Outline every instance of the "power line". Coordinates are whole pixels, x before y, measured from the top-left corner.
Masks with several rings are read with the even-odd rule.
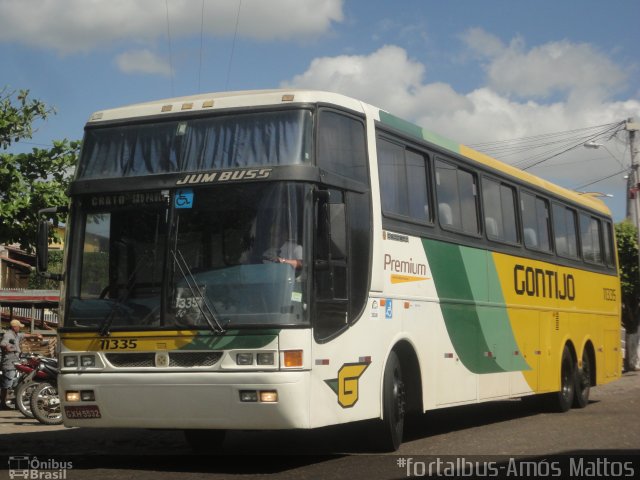
[[[228,88],[231,68],[234,55],[235,47],[238,33],[240,16],[242,4],[242,0],[239,0],[235,27],[235,31],[232,46],[231,52],[229,60],[227,75],[225,86],[225,90],[229,89]]]
[[[619,131],[624,122],[614,122],[605,124],[558,132],[552,132],[533,136],[475,144],[471,146],[487,154],[525,170],[541,164],[549,160],[581,146],[586,142],[593,141],[606,135],[613,131],[612,137]],[[506,158],[529,153],[529,156],[516,162],[508,162]]]
[[[201,80],[202,66],[203,46],[204,18],[205,4],[205,0],[202,0],[201,22],[200,43],[200,56],[199,60],[198,83],[198,92],[201,93]]]
[[[595,184],[613,177],[629,171],[629,168],[625,168],[624,170],[621,170],[610,175],[591,181],[588,183],[573,188],[573,190],[578,190]]]
[[[168,4],[168,0],[165,0],[166,12],[167,33],[168,41],[169,60],[170,68],[171,90],[171,96],[175,96],[174,83],[174,73],[172,55],[172,45],[170,27],[169,9]]]
[[[613,125],[609,128],[592,135],[585,137],[580,137],[572,142],[567,142],[561,146],[562,150],[558,151],[556,149],[554,154],[549,154],[552,152],[542,152],[539,154],[525,159],[517,163],[516,165],[521,167],[523,170],[527,170],[570,151],[583,146],[587,142],[592,141],[618,128],[625,123],[621,122]],[[548,155],[541,158],[540,157],[544,155]]]

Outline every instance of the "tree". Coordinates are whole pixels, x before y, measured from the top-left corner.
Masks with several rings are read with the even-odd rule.
[[[38,210],[46,207],[67,205],[68,201],[66,193],[78,155],[80,142],[64,140],[54,141],[51,149],[34,148],[28,153],[10,153],[9,149],[15,143],[32,138],[35,122],[45,120],[56,112],[41,101],[29,98],[29,90],[23,90],[17,93],[6,88],[0,89],[0,244],[19,244],[22,249],[29,252],[34,251],[38,220]],[[63,217],[57,217],[54,222],[64,221]]]
[[[626,331],[626,345],[625,368],[629,370],[634,368],[636,360],[637,341],[638,341],[637,333],[640,316],[640,283],[638,257],[637,228],[626,220],[615,225],[616,238],[620,271],[620,276],[622,296],[622,323]]]

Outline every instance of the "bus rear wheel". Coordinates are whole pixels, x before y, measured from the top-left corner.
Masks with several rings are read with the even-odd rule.
[[[563,352],[561,364],[561,390],[549,396],[551,409],[558,412],[565,412],[570,409],[574,401],[576,383],[575,378],[576,378],[574,361],[568,346],[565,346]]]
[[[406,410],[406,392],[402,372],[401,364],[395,351],[392,351],[385,367],[383,382],[383,415],[381,432],[381,436],[379,442],[380,449],[384,451],[394,451],[398,449],[402,442],[404,427],[404,421]]]
[[[591,385],[591,363],[589,355],[586,348],[585,349],[582,356],[581,367],[576,369],[575,382],[575,391],[573,405],[576,408],[583,408],[587,406],[589,402],[590,389]]]

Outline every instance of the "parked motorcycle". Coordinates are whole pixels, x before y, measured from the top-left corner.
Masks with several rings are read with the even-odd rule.
[[[14,363],[17,375],[15,377],[11,386],[10,386],[6,400],[7,405],[12,408],[18,408],[23,414],[29,418],[34,418],[30,414],[30,407],[25,408],[24,401],[25,400],[23,391],[19,394],[23,397],[18,398],[18,389],[25,381],[28,374],[37,368],[41,358],[39,354],[21,353],[19,362]],[[28,404],[28,397],[27,400],[27,406]]]
[[[26,418],[34,418],[31,408],[30,400],[33,392],[40,383],[52,381],[52,373],[47,369],[42,369],[38,368],[41,363],[46,363],[57,369],[57,360],[41,356],[37,354],[31,354],[24,363],[16,364],[16,368],[21,375],[16,388],[15,386],[15,406]]]
[[[59,371],[57,363],[47,362],[41,362],[38,367],[38,370],[43,372],[47,376],[47,380],[37,384],[31,394],[30,403],[32,415],[40,422],[47,425],[53,425],[62,424],[62,414],[60,402],[57,389],[57,379]]]

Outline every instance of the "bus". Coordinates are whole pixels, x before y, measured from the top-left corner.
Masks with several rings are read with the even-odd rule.
[[[378,448],[392,452],[400,446],[407,415],[446,407],[539,395],[557,412],[588,405],[590,388],[620,377],[620,288],[610,211],[599,199],[561,188],[360,101],[335,93],[301,90],[271,90],[207,94],[152,102],[95,112],[86,124],[82,150],[70,191],[61,306],[59,389],[65,426],[181,429],[190,443],[220,449],[227,430],[309,429],[370,419]],[[47,222],[42,221],[38,264],[46,272]]]

